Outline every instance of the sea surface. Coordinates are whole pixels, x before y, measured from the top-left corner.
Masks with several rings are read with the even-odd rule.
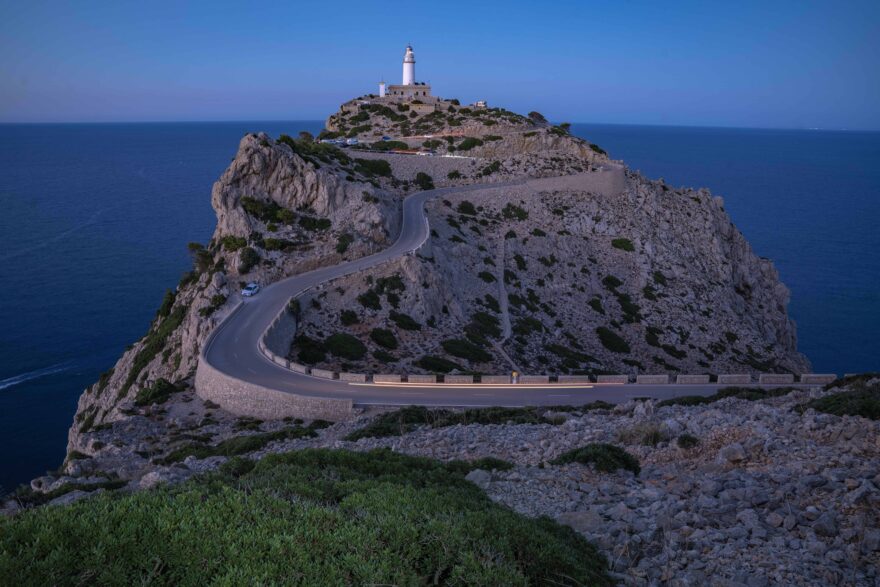
[[[321,129],[320,121],[142,124],[0,125],[0,423],[0,493],[60,465],[79,393],[117,360],[127,345],[144,335],[166,288],[172,288],[190,265],[185,244],[209,240],[216,220],[210,205],[210,188],[230,161],[243,134],[263,130],[274,136]],[[724,198],[726,208],[759,255],[772,258],[793,295],[789,310],[798,324],[800,348],[812,361],[815,371],[843,373],[880,368],[880,133],[665,127],[575,124],[572,130],[651,178],[664,177],[669,185],[705,186]]]

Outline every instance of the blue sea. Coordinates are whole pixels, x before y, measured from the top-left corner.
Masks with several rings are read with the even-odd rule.
[[[0,488],[7,490],[61,464],[68,432],[80,392],[115,362],[127,345],[144,334],[166,288],[173,287],[189,266],[186,243],[208,241],[216,221],[210,205],[211,186],[231,160],[242,135],[262,129],[273,136],[321,129],[320,121],[230,123],[0,125],[0,432]],[[575,124],[572,130],[650,177],[663,177],[671,186],[705,186],[725,198],[726,208],[759,255],[772,258],[793,295],[789,310],[798,324],[800,347],[818,371],[842,373],[880,368],[880,133],[665,127]]]

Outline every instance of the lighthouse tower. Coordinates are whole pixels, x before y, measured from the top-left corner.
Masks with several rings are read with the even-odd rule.
[[[412,47],[408,45],[406,48],[403,64],[403,68],[402,85],[415,85],[415,59]]]

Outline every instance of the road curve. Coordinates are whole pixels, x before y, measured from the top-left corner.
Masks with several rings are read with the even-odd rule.
[[[357,405],[392,405],[477,406],[499,405],[508,406],[576,404],[597,400],[619,402],[636,397],[665,398],[688,394],[708,395],[716,391],[719,385],[645,385],[595,384],[573,385],[548,384],[544,385],[469,385],[439,384],[431,385],[397,384],[386,385],[358,384],[318,378],[293,372],[271,361],[259,351],[259,340],[267,328],[292,297],[327,281],[370,268],[414,251],[424,243],[430,232],[423,206],[427,199],[448,194],[507,187],[524,182],[523,181],[442,188],[414,193],[404,200],[400,234],[394,243],[383,251],[358,259],[292,276],[269,285],[255,297],[247,299],[218,325],[206,341],[200,359],[225,375],[271,389],[303,396],[350,400]]]

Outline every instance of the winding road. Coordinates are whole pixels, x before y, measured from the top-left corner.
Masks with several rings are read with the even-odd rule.
[[[216,328],[206,341],[200,359],[225,375],[275,390],[304,396],[350,400],[357,405],[505,406],[579,404],[599,400],[615,403],[638,397],[668,398],[680,395],[709,395],[722,386],[715,384],[678,385],[622,384],[412,384],[408,383],[390,384],[356,383],[324,379],[293,372],[269,360],[259,349],[259,338],[292,297],[330,280],[365,270],[417,250],[428,237],[430,231],[423,205],[428,199],[449,194],[508,187],[525,183],[519,181],[433,189],[412,194],[404,200],[400,235],[389,248],[366,257],[292,276],[271,284],[256,296],[245,300]],[[597,173],[614,173],[613,168]]]

